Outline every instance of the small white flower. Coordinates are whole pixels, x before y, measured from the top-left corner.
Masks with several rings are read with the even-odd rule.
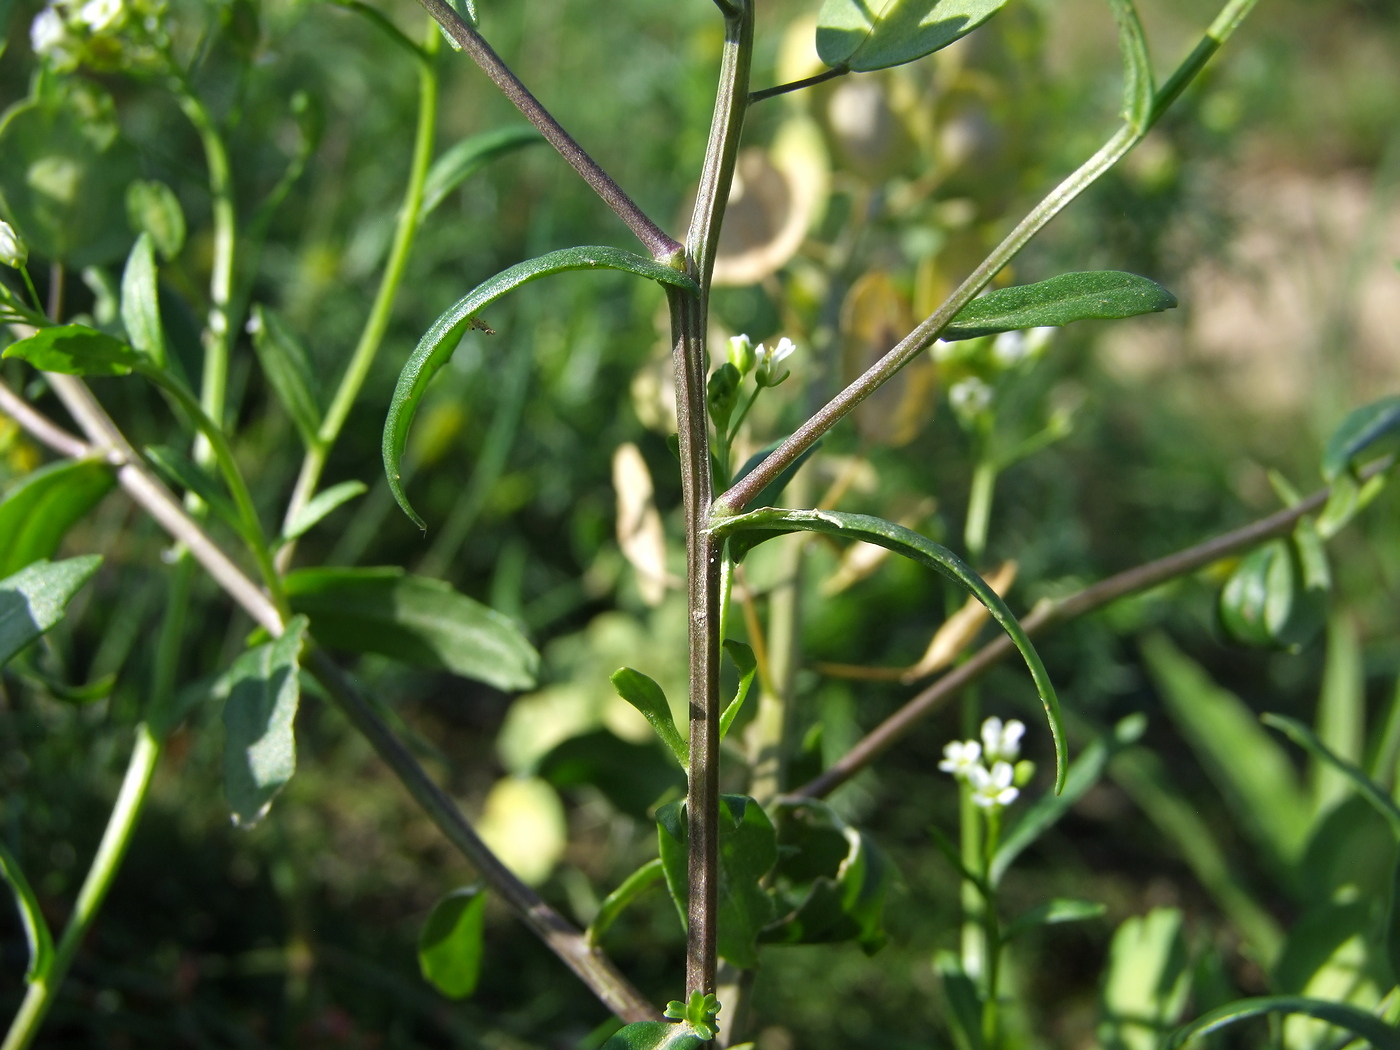
[[[754,350],[756,361],[756,380],[760,386],[775,386],[780,384],[791,374],[786,369],[779,374],[778,370],[782,363],[795,352],[797,346],[788,338],[783,336],[771,351],[762,343]]]
[[[989,762],[1005,761],[1013,762],[1019,757],[1021,740],[1025,732],[1025,726],[1021,721],[1013,719],[1004,724],[1000,718],[990,717],[984,721],[981,732],[986,757]]]
[[[939,765],[939,769],[950,774],[959,779],[966,779],[974,768],[980,770],[981,745],[975,741],[955,741],[944,746],[944,759]]]
[[[47,7],[36,17],[31,25],[31,46],[36,55],[47,58],[52,57],[65,50],[67,45],[71,43],[71,37],[63,16],[53,7]]]
[[[1044,352],[1053,341],[1058,331],[1057,327],[1045,326],[1031,329],[1025,332],[1026,347],[1031,356],[1038,356]]]
[[[964,416],[975,416],[986,410],[990,406],[993,395],[992,388],[984,381],[974,376],[956,383],[949,391],[949,400],[955,410]]]
[[[1008,805],[1019,796],[1019,790],[1013,786],[1014,772],[1013,767],[1005,761],[998,761],[988,770],[979,764],[970,768],[968,775],[969,782],[973,790],[972,801],[981,808],[992,810]]]
[[[992,342],[991,355],[1000,367],[1009,369],[1022,362],[1030,356],[1030,347],[1025,333],[1021,331],[1009,331],[998,334]]]
[[[78,18],[92,33],[102,33],[116,26],[124,14],[124,6],[122,0],[89,0],[79,9]]]
[[[25,242],[8,223],[0,220],[0,264],[19,269],[27,263],[28,248]]]
[[[728,341],[727,359],[742,375],[746,375],[754,368],[756,361],[756,355],[750,339],[746,333],[731,337]]]

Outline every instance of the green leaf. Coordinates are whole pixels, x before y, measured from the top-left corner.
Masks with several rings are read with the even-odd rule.
[[[1263,723],[1282,732],[1291,740],[1319,760],[1326,763],[1340,773],[1355,786],[1360,794],[1388,821],[1395,834],[1400,838],[1400,810],[1388,796],[1360,767],[1338,755],[1324,744],[1308,727],[1293,719],[1279,714],[1266,713],[1260,716]]]
[[[299,615],[288,622],[282,637],[244,652],[215,684],[211,695],[223,701],[225,791],[236,827],[252,827],[266,815],[275,796],[295,772],[296,758],[294,723],[300,695],[299,661],[308,619]]]
[[[748,510],[752,511],[774,505],[781,496],[796,473],[809,457],[819,449],[823,442],[819,440],[800,454],[798,458],[781,471],[769,484],[762,489],[748,505]],[[750,473],[787,439],[780,439],[749,456],[731,483],[736,484]]]
[[[350,480],[332,486],[320,492],[303,506],[288,525],[283,535],[284,540],[296,539],[303,535],[338,507],[366,492],[368,487],[362,482],[357,480]]]
[[[1222,625],[1231,636],[1244,644],[1297,650],[1312,640],[1321,629],[1325,619],[1327,600],[1327,589],[1304,587],[1298,549],[1284,540],[1275,540],[1253,551],[1242,560],[1221,591],[1219,608]]]
[[[1102,995],[1102,1017],[1097,1032],[1103,1050],[1155,1050],[1163,1030],[1177,1021],[1185,1005],[1190,983],[1189,957],[1182,931],[1182,912],[1173,908],[1156,908],[1144,916],[1131,918],[1120,925],[1113,937]]]
[[[706,1043],[687,1023],[653,1022],[637,1022],[624,1027],[604,1043],[600,1050],[697,1050]]]
[[[538,776],[560,789],[589,784],[598,789],[618,810],[644,822],[648,821],[657,802],[684,792],[686,776],[673,760],[652,742],[636,743],[621,739],[604,727],[566,739],[549,749],[533,768]]]
[[[778,854],[774,827],[760,805],[746,796],[722,795],[719,802],[718,953],[740,969],[751,969],[757,966],[757,942],[761,931],[773,920],[774,904],[760,882],[776,863]],[[685,925],[688,895],[687,817],[685,801],[664,805],[657,813],[660,854],[668,887]]]
[[[1400,853],[1398,853],[1392,872],[1384,929],[1384,939],[1386,956],[1390,969],[1392,980],[1396,980],[1400,972]]]
[[[158,288],[158,275],[152,239],[148,234],[142,233],[138,238],[130,253],[123,273],[121,289],[121,317],[131,346],[158,367],[166,368],[168,355],[164,331],[159,309]]]
[[[1400,1050],[1400,1031],[1377,1017],[1356,1008],[1339,1003],[1296,996],[1269,996],[1238,1000],[1208,1012],[1195,1020],[1174,1030],[1165,1041],[1165,1050],[1176,1050],[1191,1041],[1224,1029],[1244,1020],[1275,1013],[1304,1015],[1313,1017],[1349,1031],[1368,1041],[1378,1050]]]
[[[137,363],[136,355],[130,346],[110,335],[79,324],[42,328],[35,335],[11,344],[0,357],[24,359],[40,370],[82,376],[122,376],[130,374]]]
[[[1003,6],[1006,0],[826,0],[819,15],[816,42],[818,54],[828,66],[848,68],[858,72],[867,72],[907,63],[944,48],[984,23]]]
[[[126,204],[128,221],[132,229],[150,240],[165,260],[169,261],[179,254],[185,242],[186,234],[185,217],[177,197],[169,186],[157,180],[135,180],[127,187]]]
[[[957,1050],[981,1050],[983,1003],[976,985],[963,969],[962,962],[955,953],[945,950],[935,952],[933,965],[941,980],[942,990],[948,1007],[945,1016]]]
[[[1024,913],[1007,926],[1002,935],[1004,942],[1038,926],[1081,921],[1101,917],[1108,910],[1105,904],[1079,899],[1055,898]]]
[[[99,556],[89,555],[52,563],[46,560],[39,560],[18,572],[0,580],[0,666],[60,621],[68,603],[85,582],[96,572],[102,561]]]
[[[1109,0],[1119,29],[1119,40],[1124,69],[1123,118],[1140,136],[1149,129],[1155,93],[1155,87],[1146,38],[1132,0]]]
[[[642,714],[663,742],[684,768],[688,768],[689,758],[688,745],[677,729],[669,703],[661,687],[650,677],[633,669],[624,667],[614,672],[610,678],[618,694]]]
[[[29,962],[25,976],[28,983],[46,977],[51,969],[54,956],[54,945],[51,933],[38,900],[17,860],[0,840],[0,875],[11,888],[24,930],[29,952]]]
[[[1365,670],[1361,643],[1351,616],[1339,611],[1329,619],[1323,677],[1314,720],[1316,734],[1320,742],[1339,758],[1356,766],[1362,759],[1365,746],[1366,721]],[[1314,757],[1308,770],[1313,796],[1313,813],[1319,817],[1352,793],[1351,775],[1338,770],[1327,760]]]
[[[1352,411],[1336,429],[1328,440],[1322,461],[1322,472],[1325,480],[1332,482],[1353,466],[1356,458],[1381,440],[1400,431],[1400,395],[1388,397]]]
[[[1069,769],[1063,790],[1057,795],[1043,795],[1028,807],[1003,838],[990,864],[988,878],[991,885],[997,885],[1016,858],[1067,813],[1102,777],[1109,761],[1118,751],[1137,741],[1146,729],[1146,716],[1136,714],[1123,719],[1112,730],[1099,736],[1083,749]]]
[[[747,645],[734,639],[726,639],[723,644],[735,664],[740,676],[735,696],[722,713],[720,723],[720,739],[724,738],[744,703],[755,676],[757,668],[757,661],[752,649]]]
[[[657,883],[664,881],[665,875],[663,862],[658,858],[648,862],[635,871],[615,890],[602,901],[596,914],[586,931],[589,943],[596,946],[623,911],[640,895]]]
[[[314,446],[322,418],[316,374],[306,349],[287,324],[273,311],[260,305],[253,307],[251,327],[255,351],[269,384],[286,410],[306,446]]]
[[[35,98],[15,105],[0,120],[0,207],[36,253],[51,261],[61,261],[74,271],[108,262],[124,255],[133,239],[125,220],[124,196],[127,184],[137,173],[137,154],[121,135],[111,97],[95,84],[77,77],[63,77]]]
[[[437,902],[423,926],[418,943],[418,959],[422,977],[446,997],[461,1000],[472,994],[478,983],[484,951],[484,926],[486,895],[480,887],[468,887],[454,891]]]
[[[546,276],[572,270],[617,269],[691,291],[697,290],[693,280],[681,271],[612,247],[567,248],[516,265],[485,281],[443,314],[422,338],[400,374],[385,425],[382,445],[384,462],[391,489],[402,510],[421,528],[426,528],[421,518],[414,512],[402,487],[400,462],[414,415],[432,377],[449,361],[464,332],[473,325],[481,310],[521,285]]]
[[[1198,664],[1181,654],[1164,635],[1150,635],[1141,648],[1168,712],[1216,783],[1244,830],[1282,867],[1290,867],[1302,851],[1309,827],[1299,816],[1312,810],[1287,755],[1261,728],[1253,712],[1238,697],[1215,684]]]
[[[241,535],[246,535],[243,523],[233,503],[219,486],[213,477],[195,465],[182,451],[170,446],[149,446],[143,449],[143,454],[157,472],[172,486],[186,490],[197,496],[204,502],[222,519]]]
[[[325,646],[357,652],[375,652],[420,666],[439,668],[507,690],[532,688],[540,657],[513,621],[460,593],[444,582],[408,574],[398,567],[377,568],[318,568],[290,572],[285,581],[292,609],[310,616],[314,636]]]
[[[52,557],[71,527],[97,505],[116,483],[113,468],[98,458],[63,461],[40,468],[23,477],[6,495],[0,506],[0,577],[7,576],[38,560]]]
[[[888,940],[883,925],[884,904],[895,873],[890,862],[867,835],[850,826],[830,807],[813,799],[782,806],[778,811],[777,835],[779,858],[772,880],[780,916],[761,933],[763,943],[833,943],[855,940],[868,954],[878,950]]]
[[[719,520],[711,527],[715,537],[730,537],[730,548],[736,558],[757,543],[774,536],[799,531],[820,532],[878,545],[933,569],[971,592],[986,608],[1011,639],[1027,664],[1040,696],[1053,737],[1056,755],[1056,793],[1064,789],[1067,760],[1057,693],[1039,657],[1016,618],[995,591],[953,552],[906,528],[873,516],[831,511],[805,510],[780,510],[769,508]]]
[[[673,1000],[669,1002],[664,1013],[665,1018],[686,1022],[699,1037],[707,1041],[713,1039],[718,1032],[717,1015],[721,1008],[717,997],[712,993],[703,993],[698,990],[693,990],[687,1002]]]
[[[940,335],[943,341],[964,340],[1008,331],[1050,326],[1062,326],[1076,321],[1094,319],[1119,319],[1176,308],[1177,298],[1166,289],[1148,278],[1117,271],[1090,271],[1064,274],[1038,283],[995,290],[974,300],[965,307]]]
[[[452,192],[473,174],[492,161],[529,145],[545,143],[539,133],[531,125],[513,125],[472,135],[458,142],[444,152],[431,166],[425,179],[420,217],[420,223]]]

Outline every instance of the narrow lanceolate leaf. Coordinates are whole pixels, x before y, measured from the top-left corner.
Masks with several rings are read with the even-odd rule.
[[[1362,797],[1388,821],[1396,835],[1400,840],[1400,809],[1380,787],[1362,769],[1338,755],[1328,747],[1305,725],[1289,717],[1272,713],[1266,713],[1261,716],[1261,721],[1285,734],[1296,744],[1343,775],[1355,786]]]
[[[99,556],[89,555],[52,563],[40,560],[18,572],[0,580],[0,666],[62,619],[67,604],[81,587],[96,571],[102,560]]]
[[[254,348],[268,382],[291,418],[305,444],[309,447],[314,444],[322,419],[316,375],[305,347],[286,323],[274,312],[262,306],[254,306],[251,325]]]
[[[135,351],[125,343],[107,334],[78,323],[40,329],[35,335],[10,345],[0,357],[24,359],[40,370],[82,376],[120,376],[130,374],[137,363]]]
[[[735,696],[722,712],[720,723],[720,739],[724,738],[742,707],[750,689],[757,670],[757,661],[752,649],[748,645],[728,638],[724,643],[724,648],[734,662],[740,677]]]
[[[377,568],[323,568],[295,571],[286,577],[286,589],[293,610],[310,616],[313,634],[325,646],[357,652],[374,652],[420,666],[439,668],[510,691],[533,687],[540,657],[511,619],[461,594],[442,581],[407,574],[397,567]]]
[[[22,478],[0,504],[0,577],[7,576],[38,560],[52,556],[71,527],[91,510],[115,485],[113,469],[98,458],[59,462],[36,470]]]
[[[1017,917],[1003,932],[1003,940],[1009,940],[1038,926],[1075,922],[1101,917],[1107,912],[1106,904],[1076,899],[1057,898],[1030,910]]]
[[[29,962],[26,972],[26,980],[30,983],[47,975],[52,964],[54,949],[51,933],[36,896],[16,859],[0,840],[0,875],[11,888],[24,930],[29,952]]]
[[[1093,271],[1064,274],[1038,283],[993,291],[970,302],[941,334],[944,341],[957,341],[1008,331],[1051,326],[1062,326],[1076,321],[1094,319],[1120,319],[1174,308],[1179,304],[1174,295],[1151,279],[1117,271]]]
[[[1132,0],[1110,0],[1119,30],[1119,39],[1124,69],[1123,118],[1140,136],[1149,129],[1155,90],[1154,79],[1145,35]]]
[[[1001,8],[1007,0],[826,0],[819,15],[816,43],[819,56],[830,67],[845,67],[858,72],[877,70],[910,62],[947,46],[981,25]]]
[[[1333,481],[1352,465],[1354,459],[1385,438],[1400,433],[1400,396],[1391,396],[1354,410],[1346,417],[1329,438],[1322,462],[1322,471],[1326,481]]]
[[[1400,1030],[1386,1023],[1378,1017],[1342,1003],[1294,996],[1270,996],[1238,1000],[1208,1012],[1195,1020],[1174,1030],[1163,1043],[1165,1050],[1176,1050],[1194,1040],[1248,1019],[1276,1013],[1310,1016],[1347,1030],[1368,1041],[1378,1050],[1400,1050]]]
[[[631,668],[624,667],[611,674],[611,680],[618,694],[642,714],[663,742],[684,768],[688,768],[689,755],[687,743],[677,729],[669,703],[660,685],[648,676]]]
[[[366,492],[368,487],[362,482],[357,480],[350,480],[330,487],[317,494],[297,513],[288,525],[283,537],[286,540],[296,539],[303,535],[338,507]]]
[[[664,881],[665,875],[663,862],[658,858],[648,862],[634,872],[615,890],[602,901],[596,915],[586,930],[589,943],[596,946],[607,931],[630,904],[653,885]]]
[[[1014,643],[1030,671],[1042,701],[1054,741],[1056,756],[1056,794],[1064,789],[1067,766],[1067,756],[1057,695],[1043,664],[1018,621],[994,589],[953,552],[911,530],[876,517],[843,512],[808,510],[781,510],[769,508],[718,521],[711,529],[717,537],[728,538],[736,559],[757,543],[774,536],[797,531],[819,532],[872,543],[931,568],[968,590],[981,602]]]
[[[524,147],[545,141],[533,127],[528,125],[514,125],[469,136],[449,148],[433,163],[426,177],[420,214],[420,222],[454,190],[473,174],[492,161]]]
[[[599,1050],[698,1050],[706,1045],[706,1041],[699,1036],[689,1024],[665,1022],[636,1022],[621,1029],[605,1042]]]
[[[437,902],[422,929],[417,947],[421,975],[446,997],[461,1000],[472,994],[478,983],[484,949],[484,922],[486,895],[480,887],[467,887],[455,891]]]
[[[167,361],[166,342],[158,305],[158,274],[152,238],[144,232],[137,240],[128,258],[122,277],[120,310],[122,321],[131,345],[158,367],[165,368]]]
[[[394,495],[400,506],[421,529],[426,525],[413,510],[401,485],[400,462],[414,415],[432,377],[449,361],[463,333],[472,325],[481,310],[523,284],[549,275],[572,270],[617,269],[694,292],[696,285],[684,272],[615,248],[594,246],[565,249],[523,262],[500,273],[480,285],[442,315],[420,341],[401,372],[386,421],[382,449],[387,476]]]
[[[215,478],[198,467],[181,450],[168,446],[149,446],[143,449],[144,456],[167,483],[186,490],[197,496],[209,506],[211,510],[233,528],[246,536],[241,519],[233,503],[220,487]]]
[[[247,828],[259,822],[266,814],[275,796],[295,772],[296,758],[294,722],[300,696],[299,661],[307,620],[303,615],[290,620],[282,637],[243,653],[215,685],[212,695],[223,700],[225,793],[236,825]]]
[[[169,186],[159,181],[134,180],[127,188],[126,203],[128,221],[132,227],[146,237],[167,261],[178,255],[186,240],[186,221],[177,197]]]

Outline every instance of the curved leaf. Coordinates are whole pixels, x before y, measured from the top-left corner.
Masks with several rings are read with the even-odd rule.
[[[1388,796],[1362,769],[1338,755],[1325,745],[1308,727],[1294,719],[1273,713],[1265,713],[1259,717],[1263,723],[1282,732],[1296,744],[1340,772],[1354,784],[1358,791],[1387,821],[1400,839],[1400,809]]]
[[[1211,1011],[1172,1032],[1164,1043],[1165,1050],[1176,1050],[1191,1040],[1220,1030],[1247,1019],[1273,1013],[1300,1014],[1314,1017],[1351,1032],[1367,1040],[1378,1050],[1400,1050],[1400,1030],[1384,1022],[1380,1018],[1344,1004],[1295,996],[1268,996],[1238,1000]]]
[[[455,891],[437,902],[421,930],[418,946],[418,956],[421,975],[445,996],[454,999],[466,999],[475,989],[479,979],[484,946],[484,923],[486,896],[480,887],[467,887]]]
[[[120,310],[122,321],[131,345],[159,367],[167,367],[167,346],[158,302],[158,270],[155,258],[154,242],[149,234],[141,233],[130,253],[122,276]]]
[[[1083,921],[1100,917],[1106,913],[1107,907],[1102,903],[1070,898],[1055,898],[1018,916],[1003,932],[1003,940],[1008,941],[1037,926]]]
[[[419,219],[420,223],[455,189],[470,176],[493,160],[526,146],[545,143],[543,137],[531,125],[513,125],[469,136],[449,148],[433,163],[426,176]]]
[[[337,508],[367,491],[367,487],[362,481],[350,480],[326,488],[313,497],[294,517],[288,524],[282,538],[288,540],[299,538]]]
[[[1400,395],[1385,398],[1352,411],[1336,429],[1328,441],[1322,461],[1322,472],[1326,481],[1333,481],[1351,466],[1353,459],[1381,439],[1400,430]]]
[[[736,559],[761,540],[796,531],[820,532],[875,544],[931,568],[969,590],[986,608],[1011,639],[1025,661],[1039,692],[1053,737],[1056,756],[1056,794],[1064,789],[1067,765],[1067,756],[1057,695],[1040,658],[1014,615],[991,587],[952,551],[909,529],[873,516],[832,511],[768,509],[720,520],[711,527],[716,537],[728,537]],[[744,542],[754,532],[762,537]]]
[[[1144,134],[1149,129],[1155,92],[1154,80],[1145,36],[1132,0],[1109,0],[1119,28],[1119,39],[1124,68],[1123,118],[1139,135]]]
[[[827,0],[820,12],[816,37],[817,53],[827,65],[862,72],[877,70],[910,62],[946,47],[985,22],[1005,4],[1006,0]]]
[[[639,896],[652,886],[665,879],[664,866],[659,857],[643,865],[629,876],[622,884],[602,901],[593,920],[588,926],[586,933],[589,943],[596,946],[606,932],[626,908]]]
[[[1145,277],[1118,271],[1091,271],[1064,274],[1033,284],[997,290],[975,299],[964,308],[943,332],[940,338],[945,341],[964,340],[1007,331],[1067,324],[1087,319],[1119,319],[1175,308],[1178,304],[1176,297],[1165,288]]]
[[[631,668],[623,667],[612,673],[610,679],[619,695],[641,713],[684,769],[689,767],[689,749],[687,743],[678,730],[669,703],[661,686],[648,676]]]
[[[29,983],[47,976],[52,964],[54,946],[51,933],[36,896],[16,859],[0,840],[0,875],[11,888],[25,933],[29,951],[29,962],[25,977]]]
[[[99,458],[58,462],[31,472],[9,491],[0,505],[0,577],[8,576],[41,559],[52,557],[70,528],[93,508],[115,485],[115,476],[111,467]]]
[[[387,477],[397,503],[421,529],[426,525],[413,510],[401,485],[400,462],[414,414],[432,378],[450,359],[460,338],[482,309],[523,284],[553,274],[572,270],[617,269],[695,292],[695,282],[683,272],[613,247],[595,246],[564,249],[516,265],[485,281],[443,314],[424,335],[401,372],[385,424],[382,447]]]
[[[82,376],[122,376],[130,374],[140,361],[130,346],[113,336],[79,324],[41,328],[35,335],[11,344],[0,357],[24,359],[40,370]]]
[[[0,581],[0,667],[22,649],[60,621],[70,600],[101,564],[101,556],[89,555],[52,563],[43,559]]]

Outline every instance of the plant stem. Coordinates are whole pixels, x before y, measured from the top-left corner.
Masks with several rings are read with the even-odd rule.
[[[988,537],[991,510],[997,473],[996,463],[984,452],[975,466],[969,493],[969,500],[965,524],[964,540],[971,564],[978,565],[982,561]]]
[[[706,392],[708,357],[706,342],[709,291],[720,230],[732,183],[747,100],[753,41],[753,0],[732,0],[725,12],[725,42],[711,131],[687,241],[686,262],[701,288],[697,297],[668,288],[677,384],[678,427],[686,533],[689,616],[689,652],[690,764],[688,786],[688,931],[686,994],[711,994],[716,990],[717,942],[718,858],[720,604],[723,544],[707,531],[713,499]]]
[[[766,99],[820,84],[832,79],[848,74],[851,70],[847,66],[839,65],[816,75],[792,82],[775,86],[750,93],[747,100],[750,105]]]
[[[629,228],[659,262],[672,263],[680,259],[682,247],[643,212],[640,208],[570,135],[514,74],[475,29],[469,24],[444,0],[420,0],[421,4],[463,50],[486,74],[527,119]]]
[[[436,56],[441,37],[434,23],[429,21],[418,63],[419,83],[418,116],[408,182],[398,216],[392,247],[364,328],[312,444],[306,453],[284,517],[284,530],[295,519],[314,495],[330,453],[361,390],[386,333],[420,223],[424,189],[434,150],[439,91]],[[277,571],[285,573],[290,566],[295,549],[295,541],[283,545],[276,558]]]

